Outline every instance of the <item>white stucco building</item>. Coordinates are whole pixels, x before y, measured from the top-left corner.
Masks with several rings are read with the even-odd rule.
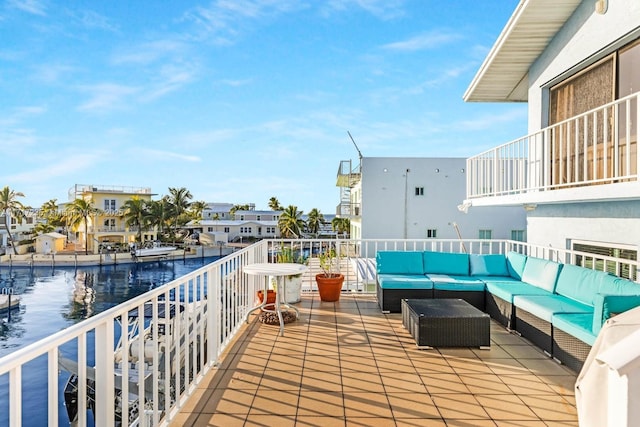
[[[467,178],[465,158],[416,158],[362,157],[359,165],[352,169],[350,161],[342,162],[338,175],[338,184],[341,188],[340,216],[349,217],[351,222],[351,237],[358,239],[421,239],[428,238],[455,239],[461,237],[467,239],[504,239],[525,240],[525,210],[521,207],[483,207],[464,213],[458,208],[464,198]]]
[[[635,259],[640,241],[640,184],[638,180],[638,140],[640,73],[640,0],[523,0],[518,5],[464,95],[465,100],[471,102],[528,102],[528,134],[512,142],[496,141],[495,148],[468,159],[469,178],[465,203],[471,206],[469,212],[481,206],[526,206],[528,242],[538,245],[574,249]]]

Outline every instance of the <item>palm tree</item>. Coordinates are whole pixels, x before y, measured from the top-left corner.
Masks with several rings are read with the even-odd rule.
[[[164,196],[162,199],[155,201],[150,201],[147,205],[147,216],[146,220],[150,227],[155,227],[160,235],[164,233],[164,229],[167,224],[167,219],[171,217],[172,213],[172,206],[168,200],[168,196]]]
[[[173,207],[174,231],[174,238],[177,231],[178,223],[180,218],[191,205],[190,201],[193,197],[189,190],[184,187],[178,188],[174,188],[170,187],[169,190],[170,195],[168,199]]]
[[[274,211],[278,211],[282,210],[282,208],[277,198],[276,197],[272,197],[269,199],[268,206],[269,208]]]
[[[142,231],[148,218],[147,205],[145,201],[134,195],[131,199],[125,201],[122,206],[124,210],[125,223],[130,227],[137,227],[137,241],[142,243]]]
[[[317,235],[321,224],[324,223],[324,218],[321,212],[317,208],[313,208],[308,215],[307,224],[307,228],[311,234]]]
[[[56,227],[65,227],[64,215],[60,211],[58,206],[57,199],[50,199],[50,200],[42,204],[39,212],[38,216],[46,220],[48,224],[55,228]]]
[[[202,213],[207,207],[208,206],[206,202],[202,201],[195,201],[191,203],[189,211],[190,216],[193,220],[197,220],[202,218]]]
[[[10,231],[9,226],[12,216],[21,216],[22,214],[23,204],[16,199],[19,197],[25,197],[23,193],[12,190],[6,185],[0,192],[0,211],[5,215],[4,226],[13,249],[14,254],[17,255],[17,250]]]
[[[305,222],[301,219],[302,211],[298,211],[297,206],[291,205],[284,209],[278,220],[278,225],[281,235],[286,238],[298,238],[301,234],[301,230],[305,227]]]
[[[247,204],[242,205],[238,204],[236,204],[229,211],[231,219],[235,219],[235,212],[241,210],[249,210],[249,205]]]
[[[346,218],[336,217],[331,221],[332,227],[332,229],[338,233],[338,234],[342,234],[349,233],[350,231],[350,222],[349,218]]]
[[[39,222],[41,223],[36,224],[32,231],[34,235],[46,234],[55,230],[55,228],[52,224]]]
[[[100,212],[100,210],[94,207],[91,200],[80,199],[76,199],[66,206],[66,213],[69,219],[71,226],[76,226],[82,223],[84,224],[85,234],[85,254],[88,254],[88,218]]]

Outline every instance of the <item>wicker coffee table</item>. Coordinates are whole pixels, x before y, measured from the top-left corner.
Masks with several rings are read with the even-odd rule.
[[[400,302],[403,321],[403,326],[409,330],[419,348],[448,347],[471,347],[490,348],[490,316],[461,299],[404,299]]]

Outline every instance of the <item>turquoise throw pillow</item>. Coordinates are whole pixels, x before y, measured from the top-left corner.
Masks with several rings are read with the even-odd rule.
[[[500,254],[469,254],[470,262],[471,275],[494,276],[509,276],[506,259],[504,255]]]

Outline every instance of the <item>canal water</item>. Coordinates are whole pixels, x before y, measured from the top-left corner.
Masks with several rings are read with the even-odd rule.
[[[206,258],[100,266],[64,267],[0,267],[0,289],[12,289],[13,295],[20,295],[20,308],[0,315],[0,357],[41,339],[141,294],[187,274],[219,258],[219,256]],[[29,414],[22,419],[23,426],[47,426],[47,413],[46,393],[47,387],[45,359],[23,370],[23,414]],[[0,377],[0,426],[8,426],[9,402],[8,375]],[[59,425],[70,425],[63,404],[60,410]]]

